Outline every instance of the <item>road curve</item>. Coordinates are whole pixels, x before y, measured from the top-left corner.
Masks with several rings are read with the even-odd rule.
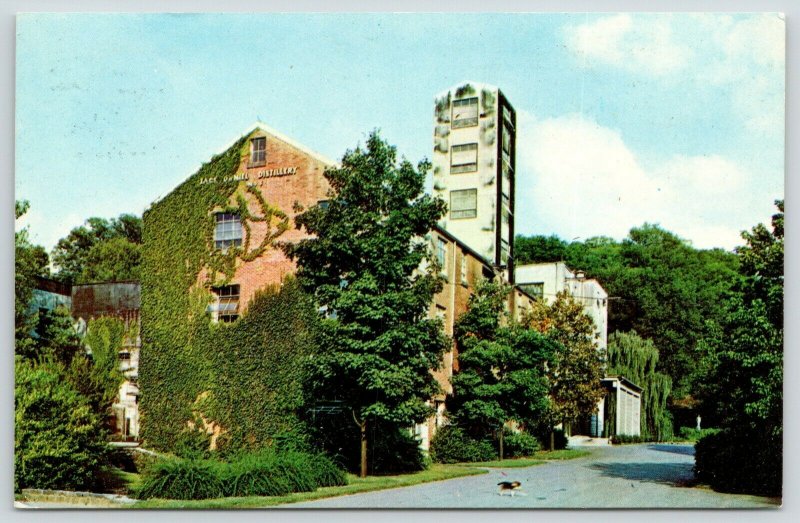
[[[525,468],[492,469],[486,474],[399,488],[286,505],[282,508],[445,508],[449,509],[480,508],[778,508],[780,501],[776,499],[744,495],[724,494],[692,486],[694,457],[692,445],[666,444],[645,444],[608,447],[585,447],[592,452],[586,457]],[[522,481],[521,493],[512,497],[498,494],[497,482],[515,480]]]

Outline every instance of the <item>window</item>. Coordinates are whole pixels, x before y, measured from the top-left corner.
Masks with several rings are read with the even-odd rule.
[[[455,190],[450,192],[450,211],[451,219],[474,218],[477,216],[477,189],[468,189],[464,190]]]
[[[215,249],[226,250],[231,246],[238,247],[242,245],[242,225],[238,215],[230,213],[219,213],[215,214],[216,224],[214,233]]]
[[[471,144],[454,145],[451,150],[451,174],[477,171],[477,143],[469,143]]]
[[[215,321],[230,323],[238,319],[238,309],[240,294],[240,285],[236,284],[216,287],[212,288],[212,292],[215,296],[215,303],[209,306]]]
[[[506,239],[501,239],[501,264],[506,264],[508,260],[509,256],[509,243]]]
[[[250,158],[248,163],[248,167],[257,167],[266,165],[266,137],[257,137],[250,140]]]
[[[446,262],[447,244],[445,240],[440,237],[437,240],[437,244],[436,257],[442,273],[446,273]]]
[[[478,124],[478,97],[456,100],[454,100],[452,108],[452,127],[457,128],[474,126]]]
[[[520,284],[519,287],[531,296],[540,301],[543,297],[543,283],[539,282],[540,283],[534,283]]]
[[[467,258],[466,254],[462,254],[461,261],[461,272],[460,276],[462,285],[467,286],[468,284],[468,267]]]

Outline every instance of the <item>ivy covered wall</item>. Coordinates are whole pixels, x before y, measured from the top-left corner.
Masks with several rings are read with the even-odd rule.
[[[290,226],[288,216],[268,204],[246,182],[233,178],[250,149],[248,135],[212,160],[144,214],[142,274],[142,343],[140,373],[142,435],[148,447],[170,451],[186,436],[207,438],[209,447],[222,451],[259,448],[270,445],[276,436],[303,428],[295,413],[302,402],[301,378],[302,360],[310,353],[317,312],[292,278],[257,292],[235,323],[212,323],[207,308],[213,297],[209,286],[228,283],[242,264],[262,254]],[[242,248],[231,248],[225,253],[213,250],[214,211],[230,210],[241,214],[245,236]],[[250,242],[250,225],[266,221],[274,230],[256,242]],[[260,209],[258,215],[249,211],[254,205]]]

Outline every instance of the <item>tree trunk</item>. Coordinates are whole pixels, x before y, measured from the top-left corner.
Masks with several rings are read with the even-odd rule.
[[[550,450],[551,452],[555,450],[554,434],[554,430],[552,429],[551,428],[550,437]]]
[[[367,423],[365,419],[360,423],[361,439],[361,451],[360,474],[360,478],[366,478],[367,474]]]
[[[504,430],[501,429],[499,435],[499,459],[502,461],[504,458]]]

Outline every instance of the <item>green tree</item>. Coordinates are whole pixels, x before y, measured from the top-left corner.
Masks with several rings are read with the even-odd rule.
[[[566,258],[568,243],[555,235],[548,236],[538,235],[527,237],[518,235],[515,239],[514,248],[515,262],[519,265],[534,263],[538,263],[562,261]]]
[[[67,236],[59,240],[52,252],[53,263],[59,269],[54,276],[59,280],[70,283],[85,283],[91,281],[129,280],[139,278],[140,247],[142,242],[142,219],[131,214],[123,214],[116,218],[108,219],[95,217],[89,218],[84,225],[73,228]]]
[[[14,464],[15,490],[26,488],[87,490],[92,487],[105,453],[105,434],[96,415],[92,410],[87,399],[83,396],[64,378],[65,370],[62,364],[52,362],[38,363],[17,358],[15,366],[15,460]]]
[[[510,325],[504,313],[504,301],[508,298],[509,288],[503,284],[483,280],[470,298],[468,309],[457,321],[455,331],[460,370],[452,377],[453,395],[450,405],[454,420],[478,440],[494,434],[499,441],[499,457],[503,460],[503,425],[512,420],[530,427],[536,427],[549,417],[548,383],[545,369],[559,350],[556,343],[537,332],[518,325]]]
[[[542,300],[536,302],[525,320],[526,325],[556,341],[560,349],[555,355],[553,363],[548,366],[548,380],[550,384],[550,396],[553,403],[553,416],[556,423],[574,423],[582,416],[593,413],[604,394],[601,384],[603,373],[604,355],[598,348],[593,320],[585,313],[582,305],[565,291],[561,291],[550,305]]]
[[[36,330],[38,337],[36,341],[37,347],[36,352],[39,357],[52,357],[65,366],[69,366],[76,356],[84,354],[82,341],[74,326],[69,310],[65,307],[60,306],[47,312],[40,316]]]
[[[117,395],[124,378],[119,365],[119,353],[122,348],[126,333],[124,322],[120,318],[106,317],[99,317],[89,321],[83,342],[87,350],[85,357],[73,358],[69,368],[69,378],[78,391],[88,398],[94,412],[108,414]]]
[[[32,300],[37,276],[46,276],[48,272],[48,257],[46,251],[40,246],[31,244],[28,235],[27,227],[15,232],[15,352],[26,357],[34,357],[36,352],[36,344],[32,335],[38,323],[38,313],[30,310],[29,306]],[[17,200],[15,204],[15,216],[17,220],[24,215],[29,208],[28,202]]]
[[[667,407],[667,401],[671,391],[671,378],[658,371],[659,352],[651,340],[643,339],[636,333],[613,332],[609,337],[607,355],[607,373],[624,376],[643,388],[642,397],[642,406],[640,419],[642,436],[662,441],[673,435],[672,419]]]
[[[611,297],[608,320],[610,332],[617,331],[624,332],[635,331],[644,338],[652,340],[659,349],[661,370],[673,379],[673,396],[681,398],[691,395],[697,384],[694,370],[698,362],[697,341],[705,334],[705,320],[719,320],[724,314],[724,299],[719,299],[732,292],[741,277],[738,272],[738,258],[735,254],[718,249],[698,250],[686,241],[656,225],[646,224],[631,230],[627,238],[620,242],[606,237],[598,237],[567,244],[562,258],[570,268],[584,271],[588,277],[597,279]],[[522,239],[518,237],[516,244],[525,244]],[[551,258],[543,258],[529,261],[544,261]],[[541,236],[532,239],[542,243]]]
[[[431,263],[424,272],[417,269],[429,257],[427,243],[422,240],[446,211],[444,202],[424,194],[425,173],[431,165],[422,161],[416,169],[406,160],[397,163],[395,150],[375,133],[370,134],[365,150],[360,148],[346,152],[339,167],[326,170],[325,176],[331,187],[328,205],[310,208],[296,217],[296,226],[305,229],[312,237],[285,247],[286,254],[298,262],[298,277],[302,284],[331,315],[322,323],[318,352],[310,362],[311,386],[319,397],[340,400],[347,406],[361,433],[361,477],[367,474],[367,428],[376,423],[398,427],[422,421],[431,412],[426,403],[439,388],[430,371],[441,366],[441,356],[448,346],[440,321],[426,318],[426,313],[434,295],[443,287],[437,268]]]
[[[743,279],[738,289],[740,293],[732,297],[726,305],[727,315],[719,322],[711,324],[701,346],[705,355],[700,395],[705,409],[715,416],[723,432],[707,441],[703,439],[698,445],[697,461],[699,474],[716,486],[729,490],[741,490],[779,495],[781,491],[783,394],[783,301],[784,201],[777,200],[779,212],[773,216],[771,232],[763,223],[741,234],[747,245],[736,249],[742,259],[741,268]],[[726,464],[730,454],[737,455],[758,450],[758,459],[745,468],[731,467]]]

